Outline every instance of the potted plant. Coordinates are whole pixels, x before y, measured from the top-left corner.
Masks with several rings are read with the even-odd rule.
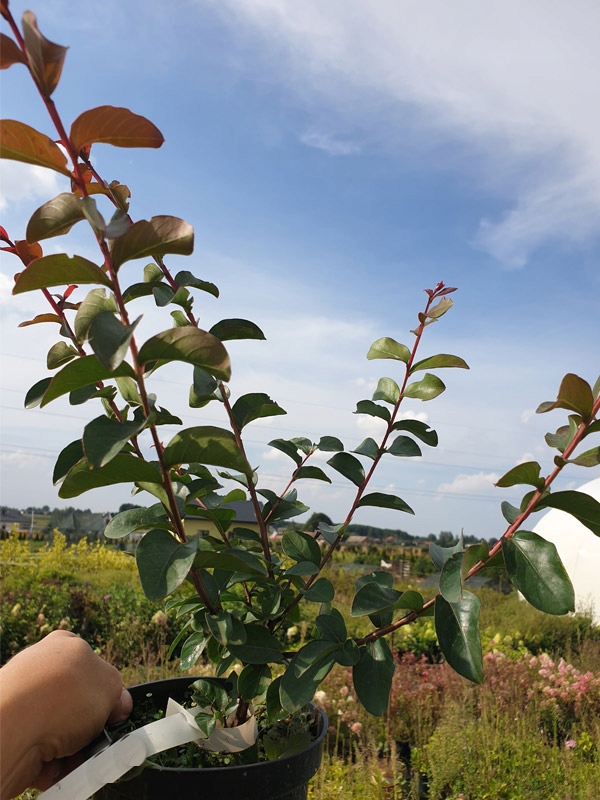
[[[583,440],[600,430],[600,381],[593,387],[575,374],[565,375],[556,400],[539,406],[539,413],[564,408],[569,419],[545,439],[557,452],[554,469],[545,477],[538,462],[521,463],[497,481],[500,487],[523,485],[528,489],[519,506],[501,504],[507,526],[495,544],[431,546],[430,554],[441,576],[436,597],[426,601],[417,591],[398,591],[391,573],[380,569],[358,579],[350,613],[370,620],[372,630],[358,639],[349,635],[326,570],[358,508],[377,507],[413,513],[399,496],[368,490],[380,460],[420,456],[424,447],[435,447],[439,437],[426,423],[399,415],[405,397],[428,402],[445,390],[438,369],[468,367],[462,358],[447,354],[421,355],[427,327],[451,309],[453,288],[440,283],[428,290],[408,346],[388,337],[379,338],[368,350],[367,359],[385,359],[396,377],[381,377],[373,396],[358,402],[356,412],[383,420],[385,427],[379,442],[369,437],[349,451],[337,437],[273,439],[269,444],[290,458],[291,478],[282,493],[267,488],[246,455],[245,428],[257,419],[286,413],[269,395],[258,391],[235,398],[228,386],[232,368],[226,346],[228,340],[265,338],[257,324],[244,319],[224,319],[205,331],[198,324],[193,304],[202,293],[218,296],[216,285],[185,270],[172,271],[169,258],[193,253],[193,230],[184,220],[164,215],[133,222],[129,212],[129,190],[123,182],[105,180],[95,168],[91,151],[98,141],[123,147],[161,147],[163,136],[151,122],[125,108],[106,106],[83,111],[67,129],[52,99],[62,71],[66,49],[47,40],[38,29],[34,14],[25,12],[20,30],[5,0],[1,10],[13,36],[2,35],[2,67],[21,64],[27,68],[55,127],[52,138],[20,121],[2,120],[1,156],[52,169],[69,179],[71,187],[33,211],[24,239],[14,240],[2,229],[3,248],[23,262],[13,292],[40,291],[49,307],[25,324],[57,325],[57,340],[46,358],[51,375],[38,381],[26,395],[26,406],[46,405],[62,396],[93,410],[81,436],[60,452],[53,474],[61,498],[71,498],[100,486],[126,483],[154,498],[150,507],[125,510],[111,521],[105,533],[111,539],[144,532],[135,552],[142,586],[148,598],[161,601],[184,622],[178,641],[182,669],[191,671],[200,659],[210,662],[221,685],[208,680],[196,686],[197,724],[205,737],[220,729],[241,727],[257,713],[273,723],[302,712],[334,665],[352,666],[355,694],[368,711],[379,716],[386,711],[395,661],[386,636],[424,614],[433,615],[440,648],[449,664],[469,681],[482,681],[482,655],[478,627],[480,599],[468,589],[468,579],[487,568],[501,569],[531,604],[551,614],[566,614],[574,609],[573,588],[553,545],[523,527],[534,512],[551,507],[567,511],[600,536],[600,503],[574,491],[551,492],[553,482],[568,463],[591,468],[599,463],[599,446],[580,452]],[[275,545],[268,526],[307,512],[296,491],[303,479],[332,482],[326,471],[313,463],[316,452],[328,453],[327,467],[354,485],[354,498],[341,525],[320,524],[317,538],[298,530],[287,530]],[[153,376],[172,361],[188,363],[192,380],[187,403],[198,412],[198,424],[189,429],[152,394]],[[41,242],[67,234],[79,221],[89,225],[99,256],[96,263],[77,255],[43,253]],[[130,785],[131,797],[151,797],[160,773],[172,788],[169,796],[205,796],[194,769],[194,788],[175,789],[175,772],[154,767]],[[284,633],[307,605],[319,609],[308,641],[298,649],[287,648]],[[136,304],[142,298],[154,298],[158,331],[140,342]],[[318,749],[312,748],[303,780],[272,797],[305,797],[307,780],[318,765]],[[191,515],[208,521],[212,533],[189,536],[183,520]],[[219,405],[226,423],[221,427],[202,423],[203,408]],[[241,501],[250,502],[257,527],[239,523],[234,507]],[[128,796],[126,782],[105,796]],[[101,203],[114,209],[108,222],[99,209]],[[266,742],[267,757],[278,748]]]

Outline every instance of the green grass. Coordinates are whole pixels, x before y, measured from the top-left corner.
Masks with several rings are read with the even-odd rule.
[[[516,592],[506,596],[484,589],[481,625],[486,662],[484,683],[480,688],[466,682],[443,664],[431,663],[440,659],[431,618],[394,634],[392,648],[405,654],[395,673],[389,710],[383,718],[368,717],[353,696],[351,670],[336,668],[326,680],[320,700],[331,721],[322,768],[311,782],[308,800],[551,800],[598,800],[600,781],[600,630],[586,617],[547,617],[518,599]],[[179,674],[177,659],[166,661],[166,651],[179,626],[171,615],[166,628],[151,619],[158,608],[144,597],[130,559],[114,551],[87,547],[68,548],[59,540],[56,548],[31,550],[26,542],[1,542],[0,560],[10,562],[4,567],[1,600],[3,660],[55,627],[66,626],[83,636],[103,656],[120,668],[127,685]],[[353,619],[347,611],[354,589],[354,577],[334,564],[327,575],[336,585],[336,598],[346,609],[344,614],[352,634],[361,635],[369,628],[367,619]],[[289,642],[297,646],[310,635],[313,618],[299,623]],[[559,684],[568,667],[559,663],[562,657],[572,666],[569,680],[584,687],[579,695]],[[532,654],[548,652],[554,660],[530,663]],[[36,793],[25,793],[20,800],[30,800]]]

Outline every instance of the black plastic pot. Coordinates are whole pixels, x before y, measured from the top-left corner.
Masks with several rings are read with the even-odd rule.
[[[309,781],[318,769],[321,761],[324,735],[327,729],[327,717],[323,712],[314,708],[320,724],[317,738],[303,751],[271,761],[239,766],[197,769],[167,768],[151,765],[130,779],[108,785],[94,795],[95,800],[226,800],[306,800]],[[181,702],[187,687],[196,679],[192,677],[181,677],[134,686],[130,690],[135,702],[146,698],[151,693],[158,709],[165,708],[169,697]]]

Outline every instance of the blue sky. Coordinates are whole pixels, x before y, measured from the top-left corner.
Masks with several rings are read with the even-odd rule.
[[[373,431],[364,418],[351,414],[358,400],[370,397],[379,376],[390,374],[389,363],[363,358],[374,339],[388,335],[408,344],[426,289],[441,280],[457,287],[454,309],[427,333],[422,353],[449,352],[465,357],[472,370],[444,370],[447,393],[430,403],[407,403],[406,412],[426,420],[438,431],[441,445],[418,460],[388,458],[373,489],[398,493],[415,509],[416,516],[362,509],[357,521],[426,534],[444,529],[487,537],[501,534],[500,502],[517,496],[493,487],[493,481],[520,460],[539,459],[547,471],[553,455],[543,444],[543,434],[563,423],[559,413],[539,418],[531,413],[540,402],[554,397],[562,376],[572,370],[593,383],[599,372],[600,143],[597,136],[600,8],[593,0],[505,2],[381,0],[374,6],[358,0],[189,0],[175,4],[136,0],[89,6],[69,0],[49,0],[38,7],[12,0],[14,16],[31,6],[46,37],[70,47],[55,102],[68,123],[84,109],[104,104],[123,105],[153,120],[167,139],[161,150],[125,150],[95,145],[94,159],[103,177],[130,185],[134,220],[165,212],[185,218],[196,228],[196,249],[191,259],[172,259],[173,270],[188,269],[221,287],[221,300],[199,297],[196,304],[203,326],[227,316],[249,317],[264,329],[268,342],[231,343],[234,394],[265,390],[289,412],[248,428],[252,461],[282,487],[287,462],[264,445],[274,437],[338,435],[350,450]],[[17,330],[18,322],[43,310],[41,297],[10,298],[10,278],[18,267],[9,257],[0,261],[2,388],[1,501],[11,506],[62,505],[50,480],[55,454],[81,432],[85,408],[54,404],[44,410],[22,411],[24,391],[45,374],[45,355],[57,335],[38,326]],[[12,162],[2,163],[2,223],[12,238],[22,238],[27,218],[40,204],[66,188],[59,176]],[[21,67],[2,72],[2,116],[20,119],[52,135],[44,110]],[[156,392],[170,410],[184,412],[186,424],[222,423],[217,407],[193,414],[184,408],[190,374],[182,368],[156,382]],[[304,482],[300,496],[313,508],[341,521],[351,492],[333,472],[334,487]],[[76,505],[105,511],[131,499],[126,488],[99,491],[73,500]],[[90,238],[80,225],[68,239],[67,251],[95,258]],[[593,475],[574,467],[561,486],[582,484]],[[158,325],[158,311],[148,304],[143,325]]]

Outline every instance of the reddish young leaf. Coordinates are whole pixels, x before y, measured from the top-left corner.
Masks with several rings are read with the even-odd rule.
[[[13,120],[0,120],[0,157],[19,161],[52,169],[65,175],[71,176],[67,166],[67,161],[63,153],[53,140],[29,126],[21,122]]]
[[[46,97],[50,97],[58,84],[63,66],[67,48],[49,41],[42,35],[37,26],[36,16],[30,11],[25,11],[22,18],[23,30],[26,49],[32,74],[39,88]]]
[[[141,147],[158,148],[163,144],[164,138],[159,130],[147,119],[132,112],[128,109],[106,105],[85,111],[72,123],[70,137],[75,149],[79,151],[84,146],[97,142],[102,142],[121,147]]]
[[[19,324],[18,327],[25,327],[36,324],[47,322],[57,322],[58,324],[62,324],[62,320],[60,316],[50,313],[45,313],[37,316],[31,320],[25,321]]]
[[[0,34],[0,69],[6,69],[13,64],[18,63],[26,64],[25,58],[14,41],[9,37],[4,34]]]
[[[29,243],[24,240],[19,240],[15,242],[15,247],[18,255],[23,263],[27,266],[33,261],[41,257],[43,253],[41,246],[37,243]]]

